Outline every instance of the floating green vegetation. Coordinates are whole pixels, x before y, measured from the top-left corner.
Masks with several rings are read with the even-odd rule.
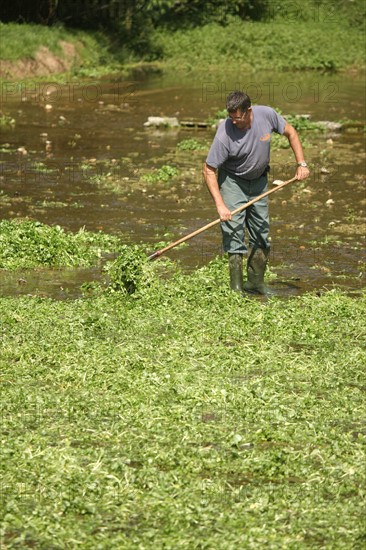
[[[11,197],[2,190],[0,190],[0,200],[3,205],[7,204],[11,204],[12,200]]]
[[[274,151],[280,149],[288,149],[290,146],[287,138],[286,138],[282,135],[274,133],[272,133],[271,138],[271,147],[272,151]]]
[[[288,140],[285,136],[276,133],[272,133],[271,138],[271,151],[275,151],[283,149],[289,149],[290,145]],[[303,149],[307,149],[313,147],[314,147],[314,141],[311,139],[315,136],[311,134],[308,136],[301,136],[301,142]]]
[[[8,127],[9,126],[11,127],[15,126],[16,122],[15,119],[8,115],[5,115],[0,112],[0,128]]]
[[[83,208],[83,207],[80,203],[76,201],[72,203],[60,201],[45,200],[38,202],[37,202],[34,209],[41,208]]]
[[[45,163],[41,161],[36,161],[38,162],[33,162],[31,166],[33,170],[34,170],[41,173],[51,173],[57,171],[54,169],[48,168],[46,164]]]
[[[217,124],[220,120],[225,119],[227,118],[228,114],[227,110],[225,109],[224,109],[216,111],[212,116],[207,119],[207,122],[212,125],[213,125]]]
[[[0,146],[0,153],[10,154],[15,152],[16,150],[16,149],[11,147],[10,144],[6,143]]]
[[[177,149],[181,151],[199,151],[207,149],[207,146],[203,144],[197,140],[193,138],[192,138],[181,141],[177,145]]]
[[[114,285],[128,269],[128,281],[141,283],[131,296],[122,281],[122,290],[64,302],[29,297],[0,299],[3,398],[2,403],[3,457],[1,521],[3,539],[9,547],[61,548],[78,546],[84,548],[258,549],[361,548],[364,540],[363,506],[365,474],[364,457],[366,431],[363,372],[365,361],[364,296],[355,300],[335,290],[320,296],[306,295],[288,300],[243,298],[229,290],[226,260],[219,258],[188,276],[178,272],[168,278],[152,276],[146,285],[140,276],[147,265],[141,247],[121,248],[123,257],[111,272]]]
[[[169,165],[164,165],[160,168],[155,170],[150,174],[146,174],[142,176],[142,180],[147,183],[151,184],[160,183],[158,182],[166,183],[172,179],[178,176],[179,172],[177,168],[173,166]]]
[[[90,266],[96,263],[104,252],[112,251],[119,241],[116,237],[106,235],[102,233],[93,233],[80,229],[78,233],[65,232],[60,226],[49,226],[36,221],[2,220],[0,224],[0,268],[7,269],[31,268],[39,266],[65,267],[82,266]]]
[[[316,122],[312,121],[308,117],[299,115],[287,114],[282,114],[287,122],[293,126],[297,131],[307,130],[316,131],[323,131],[326,129],[321,125]],[[277,112],[282,112],[277,109]]]

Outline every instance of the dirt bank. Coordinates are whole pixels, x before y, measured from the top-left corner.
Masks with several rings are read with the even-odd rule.
[[[76,47],[74,43],[63,41],[59,42],[63,54],[57,55],[52,52],[45,46],[40,47],[33,58],[26,58],[15,61],[5,60],[0,60],[0,77],[5,78],[14,78],[19,79],[33,77],[47,76],[68,71],[73,66],[77,65],[81,61]]]

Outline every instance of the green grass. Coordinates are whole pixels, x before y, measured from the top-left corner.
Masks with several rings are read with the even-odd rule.
[[[1,59],[6,60],[16,60],[28,57],[33,58],[38,49],[43,46],[47,46],[50,50],[58,55],[62,55],[62,50],[59,44],[60,40],[68,40],[73,35],[61,27],[50,28],[45,26],[28,24],[22,25],[11,23],[6,24],[0,23],[1,45]],[[76,40],[73,36],[72,41]]]
[[[334,71],[352,66],[358,69],[365,66],[364,51],[364,35],[360,29],[344,26],[340,23],[331,25],[324,22],[311,23],[300,19],[293,24],[286,21],[271,20],[266,22],[243,21],[233,18],[229,26],[225,28],[218,24],[212,23],[203,27],[173,32],[157,30],[154,35],[154,41],[161,50],[164,61],[169,65],[189,69],[218,66],[224,63],[227,68],[236,67],[239,71],[264,69],[297,70],[313,69],[327,71]]]
[[[124,273],[114,270],[111,289],[88,298],[59,302],[34,297],[0,298],[2,387],[2,548],[91,549],[259,549],[361,548],[365,538],[363,517],[365,420],[364,385],[364,298],[353,299],[337,291],[282,300],[264,301],[240,297],[228,289],[227,263],[219,258],[188,276],[170,268],[170,277],[157,276],[165,262],[145,262],[140,249],[124,249],[119,266],[130,267],[129,278],[137,283],[132,294],[117,291],[116,283]],[[140,262],[143,272],[148,265],[150,278],[141,277]]]
[[[75,70],[81,71],[94,68],[94,71],[97,66],[106,64],[113,65],[113,59],[108,50],[109,44],[108,38],[100,32],[86,32],[79,30],[67,29],[61,26],[48,27],[43,25],[29,24],[20,25],[15,23],[10,23],[4,24],[0,22],[1,47],[0,56],[1,60],[15,61],[26,58],[34,58],[38,50],[42,47],[46,47],[53,53],[62,58],[64,57],[63,51],[60,45],[60,41],[65,41],[74,44],[79,59],[75,61]]]

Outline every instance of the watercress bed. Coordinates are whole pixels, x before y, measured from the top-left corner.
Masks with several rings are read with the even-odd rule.
[[[284,300],[243,298],[229,290],[225,259],[218,258],[187,276],[165,258],[149,263],[142,247],[121,246],[118,259],[108,265],[109,283],[77,300],[58,301],[31,296],[0,299],[2,401],[2,435],[1,548],[82,549],[254,549],[361,548],[365,541],[363,514],[365,470],[364,453],[366,436],[363,368],[365,363],[364,336],[365,295],[360,292],[357,300],[335,289],[319,295],[313,293]]]

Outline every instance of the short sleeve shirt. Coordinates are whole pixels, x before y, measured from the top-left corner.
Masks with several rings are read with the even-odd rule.
[[[236,127],[229,117],[219,125],[214,139],[207,157],[206,162],[211,167],[216,169],[221,167],[230,173],[249,180],[255,179],[259,177],[268,169],[270,158],[270,145],[271,137],[273,132],[283,134],[286,123],[285,119],[270,107],[264,106],[253,106],[252,111],[253,115],[251,127],[247,129],[242,130]]]

